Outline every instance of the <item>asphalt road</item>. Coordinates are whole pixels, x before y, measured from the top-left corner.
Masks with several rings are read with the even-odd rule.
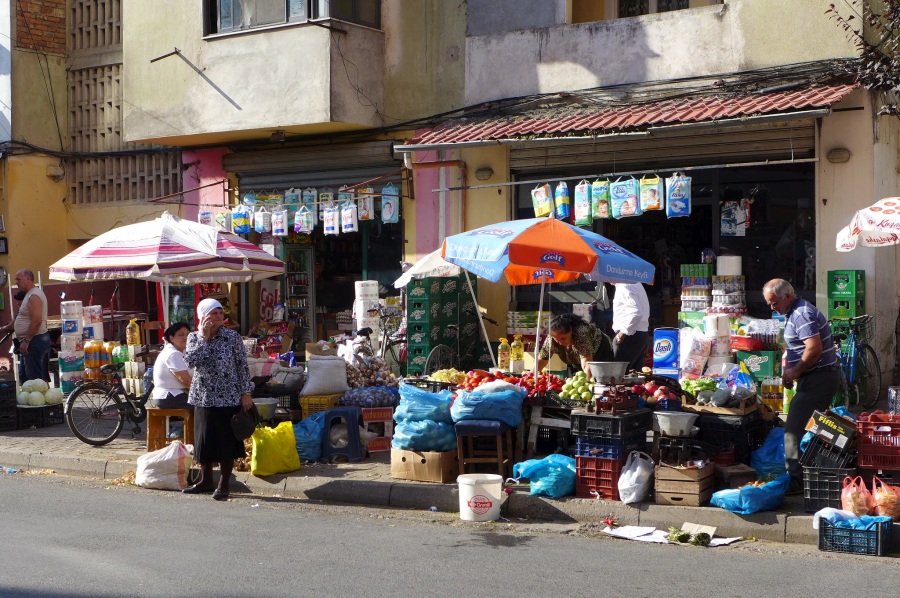
[[[207,496],[191,496],[54,476],[0,474],[0,552],[0,596],[40,597],[185,596],[247,597],[256,596],[414,597],[418,596],[513,597],[548,595],[561,597],[606,596],[750,596],[838,595],[859,590],[868,595],[892,595],[900,585],[900,559],[821,553],[812,547],[748,541],[714,549],[669,545],[652,545],[609,538],[592,527],[498,523],[480,524],[461,522],[456,514],[317,505],[292,499],[241,497],[219,504]]]

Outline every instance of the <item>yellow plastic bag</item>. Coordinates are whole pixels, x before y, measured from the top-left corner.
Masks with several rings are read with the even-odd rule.
[[[296,442],[292,423],[289,421],[280,423],[276,428],[264,427],[259,427],[253,432],[252,439],[251,474],[258,476],[267,476],[282,473],[286,473],[298,470],[301,465],[296,446]]]

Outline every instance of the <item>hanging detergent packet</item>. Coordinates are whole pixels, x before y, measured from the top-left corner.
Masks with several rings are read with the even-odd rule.
[[[312,215],[313,221],[315,223],[319,222],[318,209],[318,191],[314,188],[307,188],[301,192],[301,204],[305,206]]]
[[[249,207],[244,205],[237,205],[232,211],[232,221],[234,234],[249,234],[253,231],[251,225],[253,213]]]
[[[301,207],[296,211],[294,219],[294,232],[301,233],[312,233],[315,223],[313,214],[305,205],[301,205]]]
[[[640,206],[642,211],[663,210],[663,181],[658,175],[648,177],[643,177],[640,181]]]
[[[272,232],[273,236],[284,237],[288,235],[288,229],[289,213],[287,209],[281,206],[280,206],[272,212]]]
[[[592,215],[590,191],[591,185],[586,180],[582,180],[575,186],[574,193],[574,216],[576,225],[590,225],[592,222]]]
[[[319,202],[320,206],[325,207],[336,207],[334,200],[334,193],[329,187],[319,192],[318,197]],[[320,208],[319,216],[320,220],[324,221],[324,213]]]
[[[340,220],[339,210],[335,207],[325,207],[322,211],[324,226],[324,235],[339,235],[339,218]]]
[[[357,190],[358,196],[358,217],[360,221],[374,219],[374,188],[366,187]]]
[[[674,173],[672,177],[667,178],[665,183],[666,189],[666,214],[667,218],[680,217],[687,217],[691,215],[691,177],[687,177],[679,173]]]
[[[301,193],[297,190],[292,188],[285,191],[284,196],[284,206],[299,206],[301,199]]]
[[[215,222],[215,215],[212,209],[208,207],[200,207],[198,211],[198,223],[203,224],[209,226],[214,226]]]
[[[356,232],[359,230],[357,216],[357,206],[355,202],[351,201],[340,208],[341,222],[341,229],[343,233]]]
[[[610,218],[609,208],[610,196],[610,182],[607,180],[597,180],[591,184],[591,214],[593,219],[604,218]]]
[[[611,214],[613,218],[618,219],[625,217],[638,216],[642,214],[639,202],[639,197],[640,189],[638,180],[632,177],[623,181],[620,179],[610,184],[610,198]]]
[[[254,192],[244,192],[241,197],[241,201],[243,205],[252,207],[256,206],[257,200],[257,194]]]
[[[272,227],[272,222],[271,213],[266,210],[264,206],[261,206],[256,212],[254,216],[254,227],[257,233],[261,233],[270,232]]]
[[[217,212],[214,217],[214,224],[218,231],[232,232],[232,213],[226,210],[225,211]]]
[[[389,184],[382,188],[382,198],[381,205],[382,221],[385,223],[395,223],[399,222],[399,190],[393,184]]]
[[[534,209],[535,217],[541,217],[550,215],[551,211],[551,201],[552,191],[549,184],[544,184],[534,188],[531,192],[532,200]]]
[[[560,181],[555,189],[554,198],[556,213],[556,217],[561,220],[569,220],[571,216],[571,210],[569,190],[566,182]]]

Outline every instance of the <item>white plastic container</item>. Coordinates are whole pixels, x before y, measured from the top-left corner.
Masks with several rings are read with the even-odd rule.
[[[494,474],[464,474],[457,477],[459,489],[460,515],[461,520],[481,522],[499,519],[502,494],[502,476]]]
[[[699,414],[679,412],[663,411],[656,411],[654,415],[658,424],[660,433],[667,436],[675,436],[686,437],[690,435],[692,426],[699,416]]]

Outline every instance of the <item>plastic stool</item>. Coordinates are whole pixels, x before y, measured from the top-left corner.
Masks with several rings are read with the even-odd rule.
[[[465,474],[467,465],[486,463],[495,464],[497,468],[497,473],[504,477],[511,477],[512,464],[515,450],[513,431],[511,427],[497,420],[463,420],[455,423],[455,431],[457,438],[457,445],[460,474]],[[494,442],[493,448],[480,448],[475,446],[478,437],[492,438]]]
[[[185,444],[194,444],[194,409],[173,408],[147,408],[147,451],[151,452],[162,448],[174,440],[180,440]],[[169,417],[182,417],[184,420],[183,437],[169,437]]]
[[[355,406],[342,406],[329,409],[325,411],[323,422],[322,453],[322,461],[331,462],[336,456],[344,456],[351,462],[357,462],[363,460],[365,456],[365,450],[362,445],[359,431],[362,420],[362,413],[360,408]],[[332,425],[343,419],[347,429],[348,444],[344,447],[338,447],[331,444],[331,432]]]

